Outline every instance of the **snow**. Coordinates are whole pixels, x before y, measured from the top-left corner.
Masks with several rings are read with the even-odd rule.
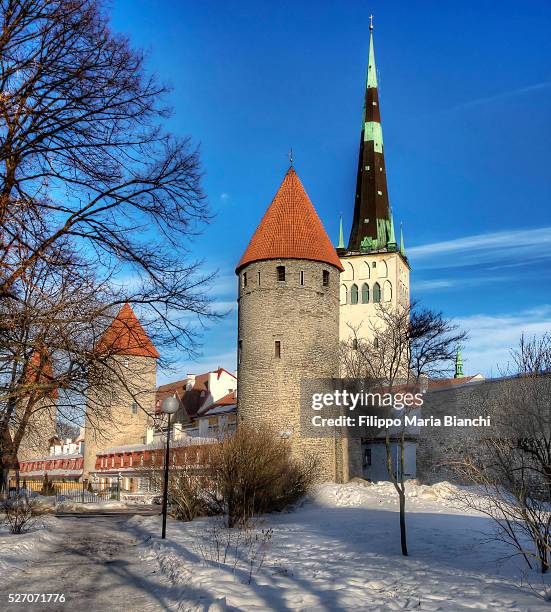
[[[6,577],[16,569],[24,568],[38,553],[39,549],[52,540],[52,528],[58,519],[51,516],[41,516],[35,520],[32,526],[28,532],[20,534],[11,534],[6,526],[2,525],[0,528],[0,582],[4,581]]]
[[[182,588],[182,608],[186,610],[321,610],[381,609],[465,610],[470,609],[529,610],[548,609],[548,604],[535,593],[546,591],[536,572],[526,575],[521,559],[509,557],[511,552],[496,540],[484,541],[493,528],[488,518],[454,508],[454,487],[447,482],[432,486],[410,484],[407,489],[409,558],[401,557],[398,525],[397,496],[391,483],[369,484],[357,481],[346,485],[326,484],[320,486],[312,498],[293,511],[264,516],[255,530],[266,555],[262,567],[249,578],[246,550],[243,563],[232,558],[223,563],[205,553],[216,518],[202,518],[189,523],[169,521],[166,542],[158,539],[159,517],[135,517],[130,520],[142,534],[152,536],[142,546],[141,558],[146,562],[157,561],[164,576]],[[273,529],[270,542],[263,542],[261,529]]]
[[[215,530],[221,544],[228,530],[220,529],[219,517],[197,519],[189,524],[168,519],[167,540],[160,540],[161,516],[128,515],[128,507],[119,514],[79,513],[60,518],[45,516],[31,533],[14,536],[0,529],[0,576],[4,592],[22,592],[32,583],[34,592],[65,592],[76,608],[146,610],[184,610],[190,612],[290,610],[310,611],[422,609],[427,610],[547,610],[550,603],[542,598],[547,588],[537,572],[528,573],[519,557],[512,558],[504,544],[486,537],[494,527],[488,518],[455,507],[455,487],[446,482],[431,486],[407,484],[407,514],[409,558],[400,555],[397,496],[390,482],[370,485],[361,480],[346,485],[322,484],[314,495],[289,512],[261,516],[251,531],[230,530],[236,556],[231,550],[225,560],[215,555]],[[102,509],[119,507],[119,501],[98,504]]]

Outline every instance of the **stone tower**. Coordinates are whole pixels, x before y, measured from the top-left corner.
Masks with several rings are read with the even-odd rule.
[[[238,420],[253,427],[259,424],[266,425],[286,440],[294,452],[312,451],[318,457],[325,477],[332,480],[348,479],[343,473],[342,457],[335,439],[304,438],[300,430],[300,401],[302,380],[333,377],[338,375],[339,313],[339,276],[342,269],[339,259],[295,171],[291,166],[235,270],[239,278],[238,311]]]
[[[89,473],[94,470],[98,450],[130,444],[144,443],[146,429],[154,414],[157,360],[160,355],[140,323],[130,305],[125,304],[105,332],[95,348],[105,355],[105,364],[91,375],[87,400],[85,426],[84,476],[88,477]]]
[[[373,38],[373,26],[370,24],[370,38],[368,66],[358,164],[354,212],[348,246],[344,244],[341,219],[341,228],[337,250],[344,270],[341,275],[340,298],[340,340],[347,340],[352,335],[351,326],[358,331],[356,337],[374,341],[374,334],[371,328],[376,319],[379,303],[393,307],[409,305],[409,264],[405,254],[402,233],[399,246],[396,240],[394,222],[389,202],[379,102]]]
[[[50,353],[47,348],[43,347],[33,351],[30,359],[25,382],[29,387],[29,393],[17,407],[15,422],[11,432],[12,438],[17,445],[17,439],[20,434],[20,425],[22,421],[26,421],[23,434],[17,452],[17,457],[19,461],[27,460],[48,455],[51,440],[56,434],[56,404],[58,397],[58,391],[55,386],[52,362]]]

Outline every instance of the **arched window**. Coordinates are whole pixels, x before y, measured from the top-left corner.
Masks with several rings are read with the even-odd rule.
[[[379,265],[377,269],[378,273],[378,278],[387,278],[388,274],[388,268],[387,263],[383,260],[379,262]]]
[[[346,262],[344,266],[344,270],[342,278],[344,281],[354,280],[354,269],[351,263],[350,262]]]
[[[359,278],[363,280],[364,279],[369,279],[370,277],[370,266],[369,262],[365,261],[364,260],[361,264],[360,269]]]
[[[376,303],[380,303],[381,299],[381,288],[378,282],[376,282],[373,287],[373,302]]]
[[[342,284],[340,288],[340,304],[342,305],[346,305],[347,303],[347,289],[346,285]]]
[[[350,295],[350,303],[354,305],[359,303],[358,302],[358,287],[355,283],[351,286]]]
[[[362,303],[365,304],[369,303],[369,285],[365,282],[362,286],[361,299]]]
[[[386,302],[391,302],[392,300],[392,287],[391,283],[388,279],[387,281],[385,281],[383,290],[384,300]]]

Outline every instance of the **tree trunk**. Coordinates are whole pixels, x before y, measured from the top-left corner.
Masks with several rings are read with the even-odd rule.
[[[405,512],[405,495],[402,491],[399,495],[400,517],[400,530],[401,544],[402,556],[408,556],[407,543],[406,531]]]

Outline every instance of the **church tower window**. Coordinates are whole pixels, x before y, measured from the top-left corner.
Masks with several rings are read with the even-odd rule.
[[[358,291],[358,287],[355,283],[351,286],[350,295],[350,301],[352,305],[358,304],[358,296],[359,298]]]
[[[322,275],[322,286],[327,287],[329,286],[329,283],[330,275],[328,270],[323,270]]]
[[[373,287],[373,302],[376,303],[380,303],[381,299],[381,288],[378,282],[376,282]]]
[[[369,303],[369,285],[365,282],[362,287],[362,303],[365,304]]]
[[[274,355],[276,359],[280,359],[281,357],[281,341],[275,341],[275,353]]]

